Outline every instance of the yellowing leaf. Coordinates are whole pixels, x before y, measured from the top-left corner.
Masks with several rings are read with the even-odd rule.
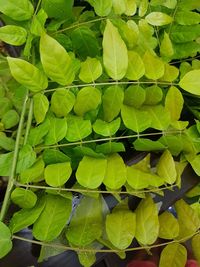
[[[152,12],[145,17],[145,18],[148,23],[154,26],[161,26],[169,24],[173,21],[173,18],[166,14],[161,12]]]
[[[192,70],[185,74],[181,80],[180,79],[179,85],[181,88],[188,92],[196,95],[200,95],[200,70]]]
[[[200,234],[195,235],[192,239],[192,250],[195,258],[198,262],[200,265]]]
[[[87,59],[83,62],[81,63],[81,67],[79,75],[79,77],[83,82],[88,83],[93,82],[101,76],[102,72],[102,68],[101,63],[98,59],[94,58],[87,57]]]
[[[139,80],[145,73],[145,69],[144,64],[140,56],[137,52],[132,51],[128,51],[128,66],[126,74],[126,78],[130,79],[131,80]]]
[[[165,69],[164,64],[161,59],[156,56],[152,55],[148,50],[144,55],[143,60],[145,68],[145,76],[149,79],[157,80],[157,79],[161,78],[164,74]]]
[[[159,237],[165,239],[173,239],[177,237],[179,233],[179,225],[177,220],[170,212],[166,211],[160,215],[159,218],[159,226],[160,224],[159,233]]]
[[[44,121],[47,112],[49,108],[49,103],[48,99],[44,94],[38,93],[34,95],[33,100],[33,111],[35,119],[37,123],[38,124],[39,124]]]

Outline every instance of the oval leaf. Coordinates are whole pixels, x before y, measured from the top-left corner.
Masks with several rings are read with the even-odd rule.
[[[192,250],[194,254],[195,258],[198,262],[200,265],[200,234],[195,235],[192,239]]]
[[[149,79],[151,79],[156,80],[160,78],[164,75],[165,67],[164,63],[159,57],[152,55],[148,50],[144,55],[143,60],[145,68],[145,76]]]
[[[111,136],[115,134],[118,130],[120,126],[121,122],[121,120],[120,118],[116,118],[118,119],[111,121],[113,122],[106,122],[102,120],[98,119],[96,121],[93,125],[93,129],[96,133],[101,135],[104,136]]]
[[[179,85],[181,88],[188,92],[196,95],[200,95],[200,70],[192,70],[185,74],[181,80],[180,79]]]
[[[148,23],[154,26],[161,26],[169,24],[173,21],[173,18],[166,14],[161,12],[152,12],[145,17],[145,18]]]
[[[38,93],[34,95],[33,100],[33,111],[35,119],[37,123],[38,124],[39,124],[44,121],[47,112],[49,108],[49,103],[48,99],[44,94]]]
[[[0,222],[0,259],[2,258],[9,253],[12,248],[11,234],[9,228],[2,222]]]
[[[12,45],[18,46],[23,45],[26,41],[27,33],[25,29],[19,26],[9,25],[8,25],[0,28],[0,38],[2,41]]]
[[[35,193],[29,190],[21,188],[17,188],[15,189],[14,189],[11,195],[11,199],[13,202],[14,203],[20,207],[25,209],[32,208],[35,206],[37,199],[37,197]]]
[[[102,69],[101,63],[98,59],[94,58],[87,57],[87,58],[82,64],[81,62],[81,67],[79,75],[80,80],[81,80],[86,83],[94,82],[97,79],[101,76],[103,70]]]
[[[159,233],[159,237],[165,239],[173,239],[177,237],[179,233],[179,225],[177,219],[169,212],[167,211],[163,213],[159,216],[159,226],[160,224]]]
[[[137,52],[132,51],[128,51],[128,66],[126,74],[126,78],[130,79],[131,80],[139,80],[145,73],[145,69],[144,64],[141,57],[140,56]]]

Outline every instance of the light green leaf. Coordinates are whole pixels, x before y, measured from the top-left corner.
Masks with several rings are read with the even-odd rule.
[[[78,168],[76,172],[76,178],[80,185],[81,185],[87,188],[94,189],[100,186],[104,179],[106,171],[107,161],[106,159],[97,158],[87,157],[89,156],[84,156],[82,160],[80,162]]]
[[[12,76],[21,84],[28,88],[29,90],[33,92],[37,92],[46,89],[48,85],[48,82],[46,77],[40,70],[30,63],[24,60],[16,58],[7,57],[8,62]]]
[[[136,217],[134,213],[128,210],[119,210],[112,213],[113,214],[108,214],[106,217],[106,232],[111,243],[117,248],[122,250],[128,248],[126,247],[130,246],[135,235],[136,223]]]
[[[117,29],[110,21],[111,20],[107,20],[107,23],[104,31],[103,38],[103,61],[106,71],[111,78],[115,80],[121,80],[125,75],[127,71],[128,65],[128,57],[127,48],[119,33]]]
[[[146,97],[144,103],[144,104],[149,105],[155,105],[162,101],[163,96],[163,92],[161,88],[160,87],[156,85],[151,85],[153,86],[150,86],[146,88],[145,89]]]
[[[110,155],[109,155],[107,159],[107,166],[105,174],[105,179],[104,177],[103,183],[109,188],[113,190],[118,189],[119,189],[125,184],[126,180],[126,167],[123,160],[119,154],[115,153]]]
[[[177,174],[175,166],[175,163],[171,154],[169,151],[170,150],[165,150],[165,151],[160,158],[158,163],[157,166],[157,171],[158,175],[164,179],[168,184],[173,184],[176,180]]]
[[[12,193],[11,195],[11,199],[13,203],[14,203],[20,207],[26,209],[33,208],[35,205],[37,201],[37,197],[35,193],[30,190],[25,189],[21,188],[15,188]]]
[[[145,73],[145,69],[144,64],[140,56],[137,52],[132,51],[128,51],[128,66],[127,71],[125,77],[131,80],[139,80]]]
[[[149,1],[147,0],[141,0],[140,3],[139,7],[139,11],[138,12],[140,17],[143,17],[146,13],[148,9],[149,3]]]
[[[99,1],[93,0],[87,0],[91,5],[92,6],[94,7],[95,13],[99,16],[106,16],[111,12],[112,4],[112,0],[97,0]]]
[[[159,227],[158,212],[156,204],[153,201],[150,195],[149,195],[144,199],[142,199],[138,206],[136,210],[136,231],[135,236],[138,242],[144,245],[149,245],[153,244],[156,240],[158,236],[159,232]]]
[[[34,95],[33,100],[33,111],[35,119],[37,123],[38,124],[39,124],[44,121],[47,112],[49,108],[49,103],[48,99],[45,95],[41,93],[38,93]]]
[[[172,154],[172,155],[176,156],[180,154],[180,153],[184,148],[183,144],[184,145],[183,141],[184,142],[181,136],[179,134],[178,136],[172,135],[166,135],[162,136],[159,140],[159,142],[163,144],[167,150],[168,149]]]
[[[103,104],[104,117],[105,121],[110,122],[119,114],[121,107],[123,103],[124,98],[124,94],[123,89],[119,86],[115,85],[117,86],[111,86],[106,89],[102,98]]]
[[[179,69],[174,66],[167,64],[165,64],[165,70],[164,75],[159,79],[163,80],[161,81],[172,82],[178,78],[179,74]]]
[[[43,174],[45,165],[43,160],[41,158],[37,160],[31,167],[24,170],[20,173],[20,177],[19,179],[21,183],[28,183],[40,181],[44,179]]]
[[[92,148],[86,146],[80,145],[81,146],[77,146],[73,148],[73,153],[74,151],[73,157],[79,158],[81,159],[85,156],[87,156],[97,158],[104,158],[106,157],[102,154],[104,153],[99,153],[95,152]]]
[[[53,94],[51,100],[51,110],[55,113],[57,117],[65,117],[72,109],[74,105],[75,101],[75,96],[73,93],[66,89],[57,89]]]
[[[160,53],[163,58],[171,58],[169,57],[173,56],[174,52],[173,45],[168,34],[169,33],[164,32],[164,36],[160,46]]]
[[[153,141],[149,139],[142,138],[138,138],[133,144],[135,149],[139,151],[158,151],[163,150],[167,147],[165,145],[158,141]]]
[[[59,44],[56,40],[46,34],[41,35],[40,44],[40,55],[42,64],[45,72],[50,79],[62,85],[66,85],[72,83],[75,77],[74,69],[72,67],[72,59],[64,48],[64,47]]]
[[[183,25],[173,24],[171,28],[170,38],[173,42],[178,43],[183,43],[187,42],[187,43],[192,41],[199,37],[200,25],[189,25],[181,26]]]
[[[165,67],[164,62],[158,57],[154,55],[153,55],[148,51],[144,54],[143,60],[145,68],[145,76],[149,79],[151,79],[156,80],[160,78],[164,75]]]
[[[90,244],[96,239],[100,238],[100,237],[102,233],[102,206],[101,202],[99,198],[85,197],[83,197],[80,202],[74,213],[70,222],[70,224],[67,229],[66,236],[70,243],[71,243],[77,246],[84,247]]]
[[[123,144],[124,143],[109,142],[107,143],[106,143],[99,145],[96,146],[96,152],[106,154],[110,154],[118,152],[125,152],[125,148]]]
[[[196,13],[197,12],[188,11],[184,10],[186,11],[178,11],[175,16],[175,20],[178,24],[183,25],[190,25],[199,24],[200,22],[200,14]]]
[[[126,11],[124,13],[128,16],[132,16],[136,13],[137,9],[137,5],[135,0],[127,0],[125,1],[126,5]]]
[[[11,234],[9,228],[2,222],[0,222],[0,259],[1,259],[9,253],[12,248]]]
[[[145,130],[150,127],[151,123],[151,121],[150,117],[146,111],[142,111],[133,107],[127,106],[128,105],[123,105],[121,111],[121,113],[122,119],[126,127],[137,133],[141,132]]]
[[[170,212],[166,211],[160,215],[159,218],[159,226],[160,224],[159,233],[159,237],[163,239],[173,239],[177,237],[179,233],[179,225],[177,220]]]
[[[81,67],[79,75],[80,80],[81,80],[86,83],[94,82],[97,79],[101,76],[103,70],[102,69],[101,63],[98,59],[94,58],[87,57],[87,59],[83,62],[81,63]]]
[[[9,111],[5,113],[2,117],[1,123],[2,122],[3,124],[5,129],[9,129],[17,125],[19,121],[19,117],[18,113],[14,110],[9,110]]]
[[[94,252],[79,252],[78,255],[79,261],[82,266],[87,267],[91,267],[96,261],[96,257]]]
[[[195,258],[198,262],[200,265],[200,234],[195,235],[192,239],[192,250]]]
[[[91,134],[92,132],[92,128],[90,120],[85,120],[81,117],[75,116],[73,116],[72,115],[67,117],[68,129],[65,137],[69,142],[73,142],[81,140],[85,138]]]
[[[10,137],[7,137],[5,133],[4,132],[0,132],[0,148],[2,148],[8,151],[14,151],[15,144],[15,140]]]
[[[33,229],[33,236],[37,239],[41,241],[51,241],[58,237],[61,232],[67,223],[72,209],[72,205],[71,200],[58,196],[51,195],[47,195],[45,198],[46,203],[45,207],[37,220],[34,224]]]
[[[30,129],[30,131],[28,137],[27,143],[32,146],[35,146],[43,142],[44,137],[48,132],[50,127],[50,123],[49,120],[45,120],[44,123],[43,123],[36,127]]]
[[[30,29],[31,33],[37,36],[41,36],[44,32],[45,31],[44,27],[46,20],[48,17],[46,13],[43,9],[40,9],[39,11],[33,18]]]
[[[130,106],[132,106],[136,108],[140,108],[141,106],[144,102],[146,97],[146,93],[144,89],[141,86],[137,85],[131,85],[125,90],[124,97],[124,104]]]
[[[12,109],[12,105],[13,107],[11,100],[5,97],[1,97],[0,100],[0,117],[2,117],[5,113],[11,109]]]
[[[200,164],[199,166],[200,158],[200,154],[196,155],[195,156],[195,157],[191,159],[188,159],[188,160],[196,174],[199,176],[200,174]]]
[[[154,26],[161,26],[169,24],[173,21],[173,18],[166,14],[161,12],[152,12],[148,14],[145,18],[148,23]]]
[[[33,165],[33,164],[36,160],[36,153],[30,145],[27,144],[23,146],[19,152],[18,160],[17,164],[17,168],[16,172],[19,173],[20,173],[26,169]]]
[[[192,94],[199,95],[200,95],[200,70],[192,70],[185,74],[181,80],[180,79],[179,85],[181,88],[188,92]]]
[[[8,25],[0,28],[0,38],[2,41],[12,45],[18,46],[23,45],[26,41],[27,33],[25,29],[19,26],[9,25]]]
[[[122,119],[118,118],[116,119],[111,122],[106,122],[102,120],[98,119],[96,121],[93,125],[93,129],[96,133],[101,135],[104,136],[111,136],[115,134],[118,130],[120,126],[121,122],[121,120]]]
[[[3,176],[9,176],[11,171],[12,164],[14,155],[14,152],[9,152],[11,153],[1,154],[0,157],[0,175]]]
[[[62,163],[70,161],[70,158],[66,155],[57,149],[45,149],[43,153],[43,159],[46,165],[49,165],[58,163]]]
[[[85,87],[80,90],[77,95],[76,101],[74,107],[74,111],[78,116],[82,116],[87,112],[93,110],[95,110],[101,102],[101,91],[94,87],[89,86],[91,87]]]
[[[198,0],[184,1],[186,0],[180,0],[179,4],[179,8],[185,10],[192,10],[200,8],[200,4]]]
[[[45,168],[44,175],[45,180],[47,184],[53,187],[59,187],[65,184],[71,176],[72,170],[70,162],[65,162],[63,163],[58,163],[49,165]]]
[[[113,4],[113,8],[114,12],[116,15],[120,15],[124,13],[125,13],[126,9],[126,0],[112,0]]]
[[[168,244],[162,251],[160,258],[159,267],[168,267],[166,266],[175,267],[181,267],[185,266],[187,259],[187,252],[186,248],[182,245],[178,243],[174,243],[172,244]]]

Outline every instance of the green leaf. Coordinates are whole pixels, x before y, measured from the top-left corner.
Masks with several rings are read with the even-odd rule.
[[[118,152],[125,152],[125,148],[123,144],[124,143],[109,142],[107,143],[106,143],[99,145],[96,146],[96,152],[106,154],[110,154]]]
[[[157,165],[157,171],[158,175],[164,179],[168,184],[173,184],[176,180],[177,174],[175,166],[175,163],[171,154],[169,151],[170,150],[165,150],[161,157],[160,157],[159,161]]]
[[[87,188],[94,189],[100,186],[104,179],[106,171],[107,161],[106,159],[97,158],[87,157],[89,156],[84,156],[82,160],[80,162],[78,168],[76,172],[76,178],[80,185],[81,185]]]
[[[125,1],[126,5],[126,11],[124,13],[128,16],[132,16],[136,13],[137,9],[137,5],[135,0],[127,0]]]
[[[5,129],[9,129],[17,125],[19,121],[19,117],[18,113],[14,110],[10,110],[4,114],[1,121],[3,124]]]
[[[95,13],[99,16],[106,16],[111,12],[112,4],[112,0],[101,0],[97,1],[93,0],[86,0],[92,5],[90,6],[94,7]]]
[[[44,32],[45,31],[44,27],[46,20],[48,17],[46,13],[43,9],[40,9],[39,11],[33,18],[30,29],[31,33],[37,36],[41,36]]]
[[[51,100],[51,109],[55,114],[58,117],[65,117],[72,109],[74,105],[75,101],[75,96],[73,93],[66,89],[57,89],[53,94]]]
[[[37,201],[37,197],[35,193],[30,190],[25,189],[21,188],[15,188],[12,193],[11,195],[11,199],[13,203],[14,203],[20,207],[26,209],[33,208],[35,205]]]
[[[34,10],[33,6],[30,1],[26,0],[22,0],[17,2],[14,0],[8,0],[5,2],[4,0],[0,0],[0,11],[4,14],[10,17],[15,20],[20,21],[22,21],[30,19],[32,17]]]
[[[153,141],[149,139],[142,138],[138,138],[133,144],[135,149],[139,151],[158,151],[163,150],[167,147],[159,141]]]
[[[116,15],[123,15],[121,14],[125,13],[126,9],[126,1],[124,0],[112,0],[113,4],[113,10]]]
[[[169,57],[173,56],[174,52],[173,45],[168,34],[169,33],[164,32],[164,36],[160,46],[160,53],[163,58],[171,58]]]
[[[175,267],[181,267],[185,266],[187,259],[187,252],[186,248],[182,245],[178,243],[174,243],[172,244],[168,244],[162,251],[159,264],[159,267],[164,267],[168,266]]]
[[[126,127],[137,133],[141,132],[145,130],[150,127],[151,123],[151,120],[147,112],[146,111],[142,111],[133,107],[127,106],[128,105],[123,105],[121,111],[121,113],[122,119]]]
[[[192,70],[185,74],[181,80],[180,79],[179,85],[181,88],[188,92],[192,94],[199,95],[200,95],[200,70]]]
[[[2,154],[0,156],[0,175],[3,176],[9,176],[11,171],[12,164],[14,155],[14,152],[8,152],[10,153]]]
[[[65,139],[66,138],[69,142],[75,142],[83,139],[90,135],[92,132],[92,128],[90,120],[85,120],[81,117],[76,116],[72,116],[72,115],[67,117],[68,128]]]
[[[48,99],[45,95],[41,93],[38,93],[34,95],[33,100],[33,111],[35,119],[37,123],[38,124],[39,124],[44,121],[47,112],[49,108],[49,103]]]
[[[151,79],[156,80],[160,78],[164,75],[165,67],[163,61],[158,57],[154,55],[153,55],[148,51],[144,54],[143,59],[143,60],[145,68],[145,76],[149,79]]]
[[[24,60],[16,58],[7,57],[8,62],[12,76],[21,84],[28,88],[29,90],[33,92],[37,92],[46,89],[48,85],[48,82],[46,77],[40,70],[30,63]]]
[[[118,210],[118,211],[111,213],[113,214],[108,214],[106,217],[106,232],[111,243],[117,248],[122,250],[125,249],[130,246],[135,235],[136,223],[136,217],[134,213],[128,210]]]
[[[77,146],[73,148],[73,153],[74,151],[73,157],[79,158],[81,159],[85,156],[87,156],[97,158],[104,158],[106,157],[102,154],[104,153],[99,153],[95,152],[92,148],[86,146],[80,145],[81,146]]]
[[[174,43],[173,45],[175,52],[175,54],[173,56],[174,59],[180,59],[185,58],[196,55],[200,50],[200,44],[195,41],[190,41],[192,42],[180,43]]]
[[[141,0],[140,3],[139,7],[139,11],[138,12],[140,17],[143,17],[146,13],[147,12],[149,3],[148,0]]]
[[[159,237],[163,239],[173,239],[177,237],[179,233],[179,225],[177,220],[170,212],[166,211],[160,215],[159,218],[159,226],[160,224],[159,233]]]
[[[150,195],[149,195],[144,199],[142,199],[138,206],[136,210],[136,231],[135,236],[138,242],[144,245],[149,245],[153,244],[156,240],[158,236],[159,232],[159,227],[158,212],[156,204],[153,201]]]
[[[16,172],[19,173],[20,173],[26,169],[33,165],[33,164],[36,160],[36,153],[30,145],[27,144],[23,146],[19,152],[18,160],[17,164],[17,168]]]
[[[162,101],[163,96],[163,92],[161,88],[160,87],[156,85],[151,85],[153,86],[150,86],[146,88],[145,89],[146,97],[144,103],[144,104],[149,105],[155,105]]]
[[[60,151],[56,149],[45,149],[43,153],[43,159],[46,165],[49,165],[58,163],[62,163],[70,161],[70,158],[66,155]]]
[[[145,18],[148,23],[154,26],[161,26],[169,24],[173,21],[173,18],[166,14],[161,12],[152,12],[148,14]]]
[[[63,198],[63,197],[51,195],[47,195],[45,198],[46,203],[45,207],[37,220],[34,224],[33,229],[33,236],[37,239],[41,241],[51,241],[58,237],[61,232],[67,223],[72,209],[72,205],[71,200]]]
[[[15,146],[15,142],[14,139],[11,138],[6,136],[6,134],[2,132],[0,132],[0,148],[2,148],[8,151],[13,151]]]
[[[189,159],[188,160],[196,174],[199,176],[200,174],[200,165],[199,167],[200,154],[196,155],[193,157],[195,158]]]
[[[67,229],[66,236],[70,243],[80,247],[84,247],[90,244],[96,239],[100,238],[100,237],[102,233],[102,206],[101,202],[99,198],[83,197],[80,202],[73,215],[69,225]]]
[[[106,122],[102,120],[98,119],[96,121],[93,125],[93,128],[94,132],[103,136],[111,136],[115,134],[119,129],[120,128],[121,120],[122,119],[118,118],[116,119],[111,122]]]
[[[125,184],[127,176],[126,175],[126,167],[123,160],[119,154],[115,153],[110,155],[109,155],[107,159],[107,166],[105,174],[105,179],[104,177],[103,183],[109,188],[113,190],[118,189],[119,189]]]
[[[89,86],[91,87],[85,87],[80,90],[77,95],[76,101],[74,107],[74,111],[78,116],[82,116],[87,112],[93,110],[95,110],[101,102],[101,93],[97,88],[93,87]]]
[[[179,69],[174,66],[167,64],[165,64],[165,70],[164,74],[161,78],[162,81],[171,82],[172,82],[177,79],[177,78],[179,75]]]
[[[5,97],[1,97],[0,100],[0,117],[2,117],[5,113],[11,109],[12,109],[12,102],[10,101],[11,100]]]
[[[8,25],[0,28],[0,38],[2,41],[12,45],[18,46],[23,45],[26,41],[27,33],[25,29],[19,26],[9,25]]]
[[[159,140],[160,143],[164,145],[166,149],[167,149],[175,156],[179,155],[180,153],[183,149],[183,144],[184,146],[183,142],[184,142],[181,136],[180,135],[178,136],[173,135],[169,136],[171,135],[165,136],[166,135],[162,136]]]
[[[0,259],[7,255],[10,251],[12,248],[11,234],[9,228],[2,222],[0,222]]]
[[[63,139],[66,135],[68,127],[67,125],[67,121],[64,117],[63,119],[58,118],[50,117],[50,126],[51,126],[48,133],[45,137],[45,145],[52,145],[57,143]]]
[[[124,94],[123,89],[119,86],[115,85],[117,86],[111,86],[106,89],[102,98],[103,103],[103,107],[104,117],[105,121],[110,122],[119,114],[121,107],[123,103],[124,98]]]
[[[125,90],[124,97],[124,104],[130,106],[132,106],[136,108],[140,108],[141,106],[144,102],[146,97],[146,93],[144,89],[141,86],[137,85],[131,85]]]
[[[200,25],[188,25],[184,26],[180,25],[175,25],[174,23],[171,28],[170,38],[173,42],[178,43],[183,43],[192,41],[199,37]]]
[[[121,80],[125,75],[127,71],[128,65],[128,57],[127,48],[119,33],[117,28],[109,21],[111,20],[107,20],[107,23],[104,31],[103,38],[103,61],[106,71],[111,78],[115,80]]]
[[[45,180],[47,184],[53,187],[59,187],[63,185],[67,182],[71,175],[72,171],[70,162],[66,162],[62,163],[58,163],[49,165],[45,168],[44,175]]]
[[[27,143],[32,146],[35,146],[43,142],[44,137],[48,132],[50,127],[50,123],[49,120],[45,120],[44,123],[43,123],[36,127],[30,129],[30,131],[28,137]]]
[[[198,0],[193,0],[189,1],[181,0],[179,3],[179,8],[183,9],[184,10],[192,10],[200,8],[200,4]]]
[[[175,16],[175,20],[178,24],[183,25],[190,25],[199,24],[200,22],[200,14],[196,13],[197,12],[188,11],[184,10],[186,11],[178,11]]]
[[[72,83],[75,77],[74,69],[72,67],[72,59],[64,48],[64,47],[60,45],[57,41],[48,35],[44,33],[41,37],[40,42],[40,55],[42,64],[45,72],[50,79],[62,85],[66,85]]]
[[[137,52],[132,51],[128,51],[128,66],[127,71],[125,77],[131,80],[139,80],[145,73],[145,69],[144,64],[141,57],[140,56]]]
[[[103,70],[102,69],[101,63],[98,59],[94,58],[87,57],[87,59],[83,62],[81,63],[81,67],[79,75],[80,80],[81,80],[86,83],[94,82],[97,79],[101,76]]]
[[[42,7],[48,15],[48,17],[53,18],[55,18],[59,20],[68,19],[72,16],[72,14],[73,0],[66,0],[68,1],[62,0],[42,0]]]
[[[19,179],[21,183],[28,183],[40,181],[44,179],[43,174],[45,165],[43,160],[41,158],[37,160],[31,167],[24,170],[20,173],[20,177]]]
[[[195,258],[198,262],[200,265],[200,234],[195,235],[192,239],[192,250]]]

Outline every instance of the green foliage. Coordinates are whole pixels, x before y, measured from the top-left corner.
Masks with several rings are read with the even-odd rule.
[[[11,234],[9,228],[2,222],[0,222],[0,258],[2,258],[9,253],[12,248]]]
[[[26,30],[23,27],[8,25],[0,28],[0,39],[5,42],[12,45],[18,45],[16,46],[22,45],[24,44],[26,40],[27,34]]]
[[[11,195],[11,200],[20,207],[25,209],[32,208],[35,206],[37,199],[37,197],[32,191],[21,188],[15,188]]]

